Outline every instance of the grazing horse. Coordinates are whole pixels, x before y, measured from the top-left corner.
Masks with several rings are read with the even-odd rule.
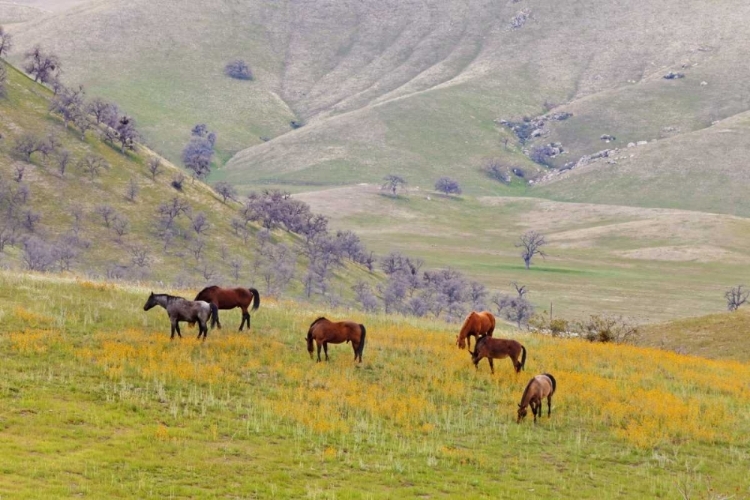
[[[215,305],[204,301],[190,301],[183,298],[166,294],[154,294],[152,291],[144,307],[145,312],[158,305],[166,309],[171,323],[171,333],[170,340],[174,338],[175,331],[181,339],[182,338],[179,326],[179,321],[186,321],[192,324],[198,321],[199,327],[198,340],[202,337],[205,342],[208,330],[207,322],[219,313]]]
[[[332,322],[324,317],[320,317],[311,324],[306,338],[307,344],[307,349],[312,360],[313,356],[313,340],[315,340],[317,347],[317,361],[321,362],[321,347],[324,349],[326,361],[328,361],[327,344],[329,343],[336,344],[351,341],[354,352],[354,360],[359,359],[360,364],[362,361],[362,355],[365,344],[366,330],[364,325],[349,321],[336,322]]]
[[[242,331],[245,324],[250,328],[250,315],[248,311],[248,306],[252,303],[252,310],[254,311],[258,309],[260,302],[259,292],[254,288],[223,288],[215,285],[204,288],[197,294],[194,300],[202,300],[213,304],[219,309],[225,310],[240,307],[242,310],[242,320],[238,331]],[[211,327],[216,326],[221,330],[221,325],[219,319],[218,314],[213,316]]]
[[[494,374],[494,368],[493,359],[501,359],[505,357],[509,357],[513,363],[516,373],[520,372],[525,367],[526,351],[525,347],[516,340],[508,339],[496,339],[485,335],[478,340],[475,347],[475,351],[468,351],[472,356],[472,360],[477,368],[480,360],[487,357],[493,374]],[[520,363],[518,360],[519,354],[522,354]]]
[[[543,398],[547,397],[548,407],[548,418],[551,414],[551,399],[556,390],[556,379],[550,374],[546,373],[533,377],[526,387],[522,397],[521,402],[518,406],[518,412],[517,423],[520,423],[527,413],[526,407],[530,406],[534,415],[534,423],[536,423],[537,416],[542,417]]]
[[[492,337],[495,326],[495,317],[488,311],[479,312],[479,313],[472,311],[466,318],[461,329],[456,342],[459,348],[462,349],[466,346],[466,342],[468,342],[468,348],[470,351],[470,337],[474,336],[476,340],[485,335]]]

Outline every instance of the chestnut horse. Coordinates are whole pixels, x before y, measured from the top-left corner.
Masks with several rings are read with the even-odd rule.
[[[199,329],[198,340],[202,337],[205,342],[208,330],[207,322],[219,313],[215,305],[204,301],[190,301],[183,298],[166,294],[154,294],[152,291],[144,306],[144,312],[158,305],[166,309],[171,323],[171,333],[170,340],[174,338],[175,331],[181,339],[182,338],[179,326],[179,321],[187,321],[192,325],[197,321],[199,325]]]
[[[485,335],[492,337],[495,326],[495,317],[488,311],[481,312],[471,312],[466,318],[459,334],[456,343],[461,350],[466,346],[466,342],[468,342],[468,348],[470,351],[470,337],[474,336],[476,340]]]
[[[238,331],[242,331],[245,324],[250,328],[250,315],[247,309],[251,303],[253,304],[252,309],[254,311],[258,309],[260,302],[259,292],[254,288],[224,288],[213,285],[205,288],[198,293],[194,300],[202,300],[210,303],[216,305],[218,309],[232,309],[238,307],[242,308],[242,320]],[[221,325],[219,319],[218,314],[213,316],[211,326],[217,326],[221,330]]]
[[[556,390],[556,379],[550,374],[546,373],[533,377],[526,387],[522,397],[521,402],[518,406],[518,412],[517,423],[520,423],[527,413],[526,407],[530,405],[534,418],[534,423],[536,423],[537,416],[542,417],[543,398],[547,397],[548,407],[548,418],[551,414],[551,399]]]
[[[494,374],[494,368],[493,359],[501,359],[505,357],[510,357],[515,369],[516,373],[520,372],[525,366],[526,354],[526,348],[516,340],[508,339],[496,339],[485,335],[478,340],[475,347],[475,351],[469,351],[472,356],[472,360],[477,368],[480,360],[487,357],[493,374]],[[521,362],[518,361],[519,354],[521,354]]]
[[[365,344],[366,330],[364,325],[349,321],[336,322],[332,322],[324,317],[320,317],[311,324],[306,338],[307,344],[307,349],[312,360],[313,356],[313,340],[315,340],[317,347],[317,361],[321,362],[321,347],[324,349],[326,361],[328,362],[327,343],[337,344],[351,341],[354,352],[354,360],[359,359],[360,364],[362,361],[362,355]]]

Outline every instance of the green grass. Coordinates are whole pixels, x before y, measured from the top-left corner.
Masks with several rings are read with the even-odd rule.
[[[266,302],[253,316],[253,329],[244,333],[213,330],[204,344],[188,338],[169,342],[167,317],[162,310],[142,311],[148,289],[0,271],[0,352],[4,360],[0,367],[1,489],[7,498],[91,497],[126,498],[172,497],[315,498],[513,497],[530,494],[536,498],[682,498],[681,487],[702,498],[712,495],[748,496],[745,462],[750,454],[747,389],[738,389],[732,376],[747,376],[747,364],[709,361],[645,349],[597,345],[530,335],[517,336],[529,349],[526,371],[515,377],[506,361],[496,363],[497,375],[491,376],[485,361],[475,371],[467,354],[454,346],[455,325],[393,317],[353,315],[369,327],[363,365],[353,366],[349,345],[330,347],[331,362],[316,364],[308,358],[302,338],[310,321],[319,314],[342,318],[343,311],[321,311],[304,304]],[[558,386],[551,418],[516,425],[514,408],[529,376],[544,370],[557,374]],[[688,421],[679,411],[693,411],[700,403],[705,423]],[[225,325],[239,322],[239,312],[223,312]],[[588,384],[612,384],[610,394],[600,394]],[[655,398],[642,406],[622,403],[634,397]],[[497,335],[514,335],[501,327]]]

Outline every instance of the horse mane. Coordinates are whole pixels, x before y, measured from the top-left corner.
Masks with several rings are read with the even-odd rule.
[[[322,320],[326,320],[326,318],[322,316],[320,317],[319,317],[310,324],[310,328],[311,328],[317,323]]]
[[[532,385],[535,381],[535,378],[532,378],[527,385],[522,396],[521,402],[520,405],[524,405],[524,401],[526,400],[526,397]]]
[[[197,295],[198,296],[199,296],[205,292],[212,291],[218,288],[220,288],[216,285],[212,285],[207,287],[206,287],[200,291]]]
[[[552,392],[554,393],[556,390],[556,380],[552,375],[548,373],[544,373],[543,375],[549,378],[552,384]]]
[[[179,299],[186,300],[186,299],[182,298],[184,297],[176,296],[164,293],[160,293],[162,294],[154,294],[155,298],[157,296],[161,296],[165,297],[169,300]]]

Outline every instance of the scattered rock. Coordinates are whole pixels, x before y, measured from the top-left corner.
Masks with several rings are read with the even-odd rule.
[[[628,148],[631,148],[636,146],[637,145],[633,142],[629,142],[627,145]]]
[[[563,112],[558,112],[548,115],[548,119],[558,121],[563,121],[573,116],[573,114],[569,112],[561,111]]]
[[[608,134],[604,134],[600,136],[600,139],[607,142],[615,141],[616,140],[615,136],[613,136]]]
[[[685,77],[684,73],[678,72],[679,73],[671,72],[670,70],[670,72],[664,75],[663,78],[666,79],[670,80],[675,79],[680,79]]]
[[[518,29],[522,27],[527,21],[531,16],[531,10],[527,8],[524,8],[513,17],[510,24],[512,29]]]
[[[648,144],[648,141],[642,140],[644,141],[639,141],[635,144],[638,146],[644,145]]]
[[[700,84],[702,86],[706,86],[709,84],[705,81],[701,81]]]

